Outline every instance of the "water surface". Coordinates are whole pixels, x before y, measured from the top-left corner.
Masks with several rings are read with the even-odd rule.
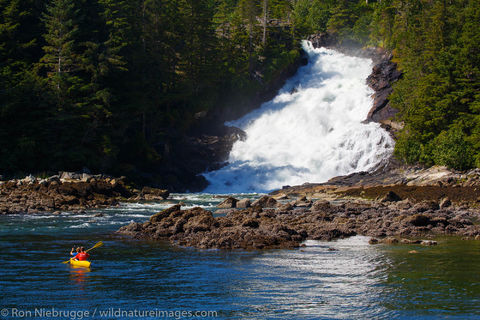
[[[17,215],[0,217],[0,242],[3,264],[0,270],[0,308],[29,310],[40,308],[56,308],[60,310],[97,310],[96,318],[128,318],[124,317],[100,317],[98,311],[116,307],[123,310],[216,311],[219,319],[384,319],[401,318],[436,319],[440,317],[459,319],[480,319],[480,241],[462,241],[455,238],[441,238],[437,247],[368,245],[368,238],[360,236],[332,242],[306,241],[306,247],[293,250],[242,251],[202,250],[175,247],[167,243],[135,241],[116,236],[113,232],[121,226],[131,221],[143,222],[153,213],[174,203],[182,201],[188,206],[200,205],[210,209],[222,199],[204,195],[176,195],[167,203],[147,204],[126,204],[116,208],[82,214],[42,215]],[[75,245],[91,246],[101,239],[106,244],[92,252],[92,269],[73,268],[60,262],[67,259],[70,248]],[[103,213],[102,217],[92,217],[97,212]],[[417,254],[408,253],[417,249]]]

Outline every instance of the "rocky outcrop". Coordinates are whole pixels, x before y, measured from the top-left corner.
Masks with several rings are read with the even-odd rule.
[[[17,179],[5,181],[0,181],[0,214],[8,214],[25,213],[29,214],[46,212],[67,211],[78,211],[91,208],[102,208],[116,205],[121,201],[156,200],[168,198],[168,191],[147,187],[140,191],[128,188],[125,184],[123,178],[117,178],[101,175],[93,175],[82,173],[62,172],[57,175],[44,179],[28,176],[23,179]]]
[[[334,203],[322,200],[316,202],[310,207],[295,207],[289,202],[271,209],[268,201],[259,202],[251,208],[240,210],[231,210],[224,216],[214,216],[211,212],[201,208],[183,210],[177,205],[156,214],[144,223],[132,223],[119,229],[118,233],[137,239],[166,240],[178,245],[201,248],[246,249],[291,248],[300,246],[302,242],[308,239],[319,240],[330,240],[357,235],[364,235],[374,237],[371,243],[417,243],[425,245],[433,245],[437,243],[430,240],[417,240],[439,235],[461,235],[473,239],[480,236],[480,226],[476,222],[480,217],[480,213],[477,209],[459,208],[455,210],[441,209],[437,202],[427,201],[414,204],[407,200],[392,202],[338,201]]]
[[[238,200],[232,197],[229,197],[227,198],[219,204],[218,203],[217,208],[226,209],[235,208],[237,204]]]
[[[367,116],[367,121],[381,122],[391,118],[399,111],[391,107],[388,97],[393,91],[392,84],[401,78],[402,73],[397,68],[396,63],[392,62],[393,55],[384,51],[382,55],[380,53],[379,62],[372,68],[372,72],[367,79],[367,83],[375,92],[373,96],[373,105]]]

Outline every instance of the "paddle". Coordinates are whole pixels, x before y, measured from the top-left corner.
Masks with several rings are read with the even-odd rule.
[[[103,243],[104,242],[100,241],[98,242],[91,248],[85,251],[86,252],[87,252],[94,249],[99,247],[103,245]],[[66,260],[68,261],[61,262],[65,264],[70,262],[70,260]]]

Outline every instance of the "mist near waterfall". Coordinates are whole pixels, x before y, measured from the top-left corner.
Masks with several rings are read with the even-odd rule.
[[[295,76],[289,79],[274,99],[265,103],[258,109],[235,121],[230,122],[225,125],[239,127],[247,133],[246,139],[235,143],[230,153],[227,167],[203,174],[210,183],[205,192],[211,193],[237,193],[266,192],[287,185],[298,185],[307,182],[324,182],[333,177],[371,169],[381,161],[389,157],[393,151],[394,143],[389,134],[376,123],[362,123],[373,104],[371,96],[374,92],[366,85],[366,80],[372,69],[372,60],[348,56],[333,50],[323,48],[315,49],[310,42],[304,41],[302,46],[308,55],[308,64],[300,68]]]

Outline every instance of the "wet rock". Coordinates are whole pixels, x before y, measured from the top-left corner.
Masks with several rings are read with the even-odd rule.
[[[445,198],[444,198],[440,201],[439,208],[442,209],[450,207],[452,203],[451,202],[449,198],[447,197]]]
[[[398,244],[399,242],[399,240],[393,237],[388,237],[384,239],[383,238],[382,243],[389,244]]]
[[[238,201],[238,200],[232,197],[229,197],[217,205],[217,208],[226,209],[235,208]]]
[[[422,214],[418,214],[411,217],[407,218],[407,222],[415,226],[426,226],[432,223],[431,218],[431,217]]]
[[[403,244],[420,244],[421,242],[421,240],[416,240],[406,239],[402,239],[399,241]]]
[[[380,202],[395,202],[403,200],[394,192],[393,191],[389,191],[385,196],[381,198]]]
[[[169,195],[169,191],[167,190],[160,189],[149,187],[144,187],[141,192],[140,195],[144,200],[151,201],[163,200],[167,199]]]
[[[429,240],[422,240],[420,244],[426,246],[434,246],[438,244],[437,241]]]
[[[368,241],[370,242],[368,243],[373,245],[374,244],[378,244],[379,242],[379,240],[375,238],[372,238]]]
[[[249,208],[251,205],[251,200],[249,199],[241,199],[236,203],[236,207],[239,208]]]
[[[150,217],[150,222],[153,223],[160,221],[166,217],[168,217],[171,213],[179,211],[181,207],[179,204],[173,206],[155,214]]]
[[[253,207],[268,208],[272,208],[276,206],[277,202],[275,199],[269,196],[262,196],[261,198],[255,201],[250,205]]]

